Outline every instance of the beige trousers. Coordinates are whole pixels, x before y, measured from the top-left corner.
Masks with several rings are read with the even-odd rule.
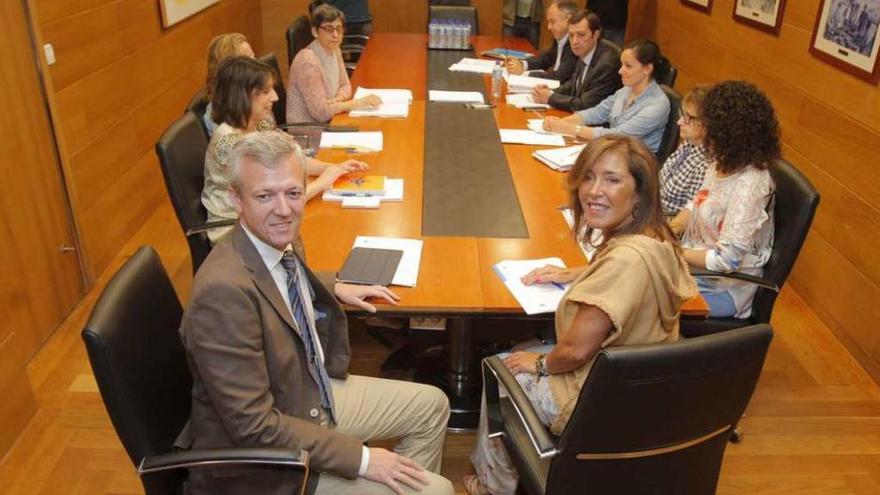
[[[439,494],[450,495],[454,493],[452,484],[445,478],[439,475],[447,422],[449,415],[449,403],[444,393],[435,387],[409,382],[351,375],[345,380],[331,379],[335,409],[338,421],[335,429],[366,441],[399,439],[394,449],[395,453],[411,458],[424,467],[430,483],[417,493],[427,495]],[[350,480],[329,474],[321,473],[316,493],[320,495],[341,494],[392,494],[392,490],[384,485],[362,478]]]

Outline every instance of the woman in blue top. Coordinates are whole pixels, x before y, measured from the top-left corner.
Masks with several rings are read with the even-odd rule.
[[[655,79],[666,75],[669,69],[669,61],[661,54],[656,42],[640,39],[629,43],[622,52],[620,73],[623,87],[594,107],[573,114],[565,118],[547,117],[542,124],[545,130],[573,135],[580,138],[589,140],[609,133],[617,133],[629,135],[642,139],[649,149],[654,153],[658,152],[670,110],[670,103]],[[608,124],[607,128],[601,126]]]

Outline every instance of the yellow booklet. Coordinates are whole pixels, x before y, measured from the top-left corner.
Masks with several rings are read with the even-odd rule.
[[[379,196],[384,195],[386,176],[358,174],[348,174],[341,177],[335,181],[331,188],[331,193],[343,196]]]

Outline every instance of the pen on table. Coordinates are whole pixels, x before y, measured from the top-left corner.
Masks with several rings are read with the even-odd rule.
[[[550,282],[552,285],[561,290],[566,290],[565,286],[560,283],[556,282]]]

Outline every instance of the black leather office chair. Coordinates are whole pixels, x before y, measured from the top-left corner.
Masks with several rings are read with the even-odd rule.
[[[185,112],[190,111],[197,116],[200,125],[205,135],[206,139],[210,139],[207,127],[206,127],[202,118],[204,115],[209,101],[204,87],[202,87],[193,96],[187,106]]]
[[[286,31],[286,37],[288,52],[288,65],[290,65],[298,52],[310,44],[314,39],[308,17],[304,15],[294,20]],[[343,58],[343,62],[350,77],[353,73],[361,56],[365,49],[369,36],[361,34],[343,35],[343,41],[340,47]]]
[[[147,495],[180,495],[188,469],[227,464],[261,464],[299,471],[300,484],[304,489],[308,476],[308,453],[304,451],[298,453],[287,449],[225,449],[173,452],[173,443],[190,416],[192,380],[178,332],[182,314],[182,308],[172,285],[155,251],[149,247],[141,247],[114,276],[98,300],[82,333],[91,365],[105,406],[119,438],[139,474]]]
[[[472,35],[479,35],[479,27],[477,9],[475,6],[461,5],[429,5],[429,24],[435,20],[453,20],[463,22],[470,24]]]
[[[207,231],[212,228],[228,225],[234,225],[234,221],[207,222],[207,212],[201,202],[201,193],[204,186],[204,163],[208,142],[201,119],[188,110],[164,132],[155,146],[168,193],[185,236],[189,245],[194,273],[210,252],[211,244],[207,236]]]
[[[658,160],[658,164],[662,166],[668,156],[675,150],[678,143],[680,130],[677,124],[681,108],[682,98],[672,87],[665,85],[661,85],[661,88],[668,99],[670,104],[670,110],[660,145],[656,154]]]
[[[776,186],[774,216],[774,242],[770,257],[765,266],[761,278],[739,273],[724,274],[701,269],[691,268],[692,275],[734,278],[759,285],[753,301],[751,315],[748,319],[726,318],[689,319],[681,321],[681,334],[686,337],[692,337],[720,332],[757,323],[769,323],[778,293],[784,284],[796,260],[806,238],[820,200],[820,195],[811,182],[790,163],[781,159],[773,163],[769,170]]]
[[[721,463],[729,436],[750,400],[760,374],[772,335],[770,325],[759,325],[725,333],[660,345],[615,347],[601,350],[583,387],[569,423],[558,438],[540,423],[532,406],[510,372],[497,356],[484,360],[483,369],[490,435],[500,435],[520,474],[520,486],[529,494],[611,493],[632,495],[663,494],[709,495],[715,493]],[[498,382],[508,390],[508,397],[498,398]]]
[[[678,72],[676,67],[670,65],[668,72],[664,76],[663,78],[657,80],[658,84],[666,85],[672,88],[674,87],[677,77]]]
[[[259,60],[265,63],[273,68],[275,72],[275,83],[273,87],[278,97],[278,101],[273,104],[273,114],[276,124],[280,126],[286,124],[286,88],[277,57],[274,53],[271,52],[259,57]]]

